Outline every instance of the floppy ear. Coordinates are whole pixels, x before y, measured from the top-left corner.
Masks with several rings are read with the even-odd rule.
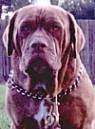
[[[83,48],[85,43],[85,38],[82,30],[77,24],[77,49],[79,53]]]
[[[74,57],[75,59],[76,57],[76,53],[78,52],[79,53],[82,49],[84,46],[85,40],[84,35],[82,30],[77,23],[73,15],[69,13],[68,12],[69,20],[70,25],[69,23],[70,26],[69,29],[70,27],[70,42],[72,46],[72,54]]]
[[[70,65],[68,69],[68,67],[69,57],[72,56],[74,58],[76,58],[77,53],[79,53],[82,49],[84,45],[85,41],[85,39],[83,33],[81,29],[76,22],[76,21],[73,15],[67,12],[67,14],[69,22],[69,29],[68,34],[70,35],[69,38],[70,36],[69,44],[70,42],[69,49],[67,47],[67,51],[65,51],[65,54],[63,58],[62,59],[62,65],[61,69],[60,69],[58,74],[59,88],[63,85],[63,82],[66,82],[68,79],[70,75],[71,74],[72,74],[73,67],[75,67],[75,66],[73,63],[72,69]],[[67,69],[71,71],[69,72],[67,72],[68,76],[67,74],[66,76],[66,71],[68,70]]]
[[[15,20],[17,13],[15,13],[11,19],[8,25],[5,30],[3,35],[3,39],[4,45],[9,56],[12,54],[14,45],[13,40],[13,36],[14,28]]]

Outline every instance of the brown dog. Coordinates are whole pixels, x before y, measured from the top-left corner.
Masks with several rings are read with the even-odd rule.
[[[4,44],[8,53],[12,58],[12,67],[13,71],[8,80],[8,85],[6,107],[12,121],[11,129],[60,129],[95,129],[95,96],[93,87],[88,75],[80,59],[79,53],[82,49],[84,45],[84,36],[81,29],[77,24],[74,18],[71,14],[57,6],[49,6],[45,7],[29,5],[16,11],[10,22],[7,27],[3,36]]]

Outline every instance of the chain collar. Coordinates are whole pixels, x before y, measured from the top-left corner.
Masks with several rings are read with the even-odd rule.
[[[57,97],[59,101],[57,102],[61,103],[64,98],[64,96],[68,95],[79,87],[79,84],[83,73],[83,69],[81,67],[76,78],[75,77],[75,81],[65,90],[63,89],[57,96]]]
[[[11,71],[9,75],[9,77],[6,84],[7,85],[9,89],[14,90],[18,93],[22,95],[23,96],[27,96],[25,97],[31,98],[37,100],[41,100],[46,96],[43,94],[38,93],[30,92],[26,90],[22,87],[20,85],[16,84],[13,78],[13,71]]]
[[[39,93],[41,92],[35,92],[37,93],[30,92],[26,90],[17,84],[15,82],[13,78],[13,71],[11,71],[9,75],[9,77],[7,81],[7,87],[8,85],[9,89],[14,90],[18,93],[22,95],[23,96],[25,96],[29,98],[33,98],[32,99],[40,101],[41,100],[44,98],[45,98],[46,95],[44,94]],[[76,78],[75,77],[75,82],[74,80],[73,84],[71,84],[68,88],[64,90],[64,88],[57,96],[59,104],[62,100],[62,98],[65,98],[63,97],[69,94],[73,91],[78,88],[78,84],[79,84],[81,77],[81,75],[83,72],[81,67]],[[55,100],[55,97],[50,99],[53,101]]]

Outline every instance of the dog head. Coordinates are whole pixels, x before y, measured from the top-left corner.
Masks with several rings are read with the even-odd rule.
[[[32,85],[39,87],[39,84],[45,86],[46,91],[51,92],[51,94],[55,92],[55,91],[58,87],[60,79],[57,78],[59,77],[59,78],[63,75],[59,71],[65,67],[66,60],[68,56],[69,55],[73,57],[74,60],[79,52],[80,52],[84,45],[84,36],[81,29],[80,28],[76,22],[75,18],[71,14],[64,10],[56,6],[46,6],[48,7],[34,6],[30,5],[25,7],[24,7],[15,12],[6,29],[3,36],[4,45],[5,45],[8,55],[15,55],[17,65],[17,69],[13,68],[17,70],[26,76],[30,78]]]

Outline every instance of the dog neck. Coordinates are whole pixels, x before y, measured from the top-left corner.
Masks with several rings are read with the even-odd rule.
[[[7,85],[9,88],[10,89],[13,91],[14,90],[19,94],[23,95],[21,96],[27,96],[25,97],[31,98],[35,100],[41,101],[41,100],[46,98],[45,94],[42,95],[42,94],[35,93],[35,94],[26,90],[21,86],[15,82],[14,78],[13,77],[14,74],[12,70],[10,74],[9,73],[9,78],[7,82]],[[74,81],[64,90],[63,88],[60,93],[57,94],[57,98],[59,103],[61,103],[62,100],[64,96],[68,95],[72,92],[79,87],[80,79],[81,81],[81,76],[83,73],[82,67],[80,67],[79,71],[75,79],[76,80],[72,80]],[[56,100],[55,99],[55,97],[49,99],[52,101]]]

